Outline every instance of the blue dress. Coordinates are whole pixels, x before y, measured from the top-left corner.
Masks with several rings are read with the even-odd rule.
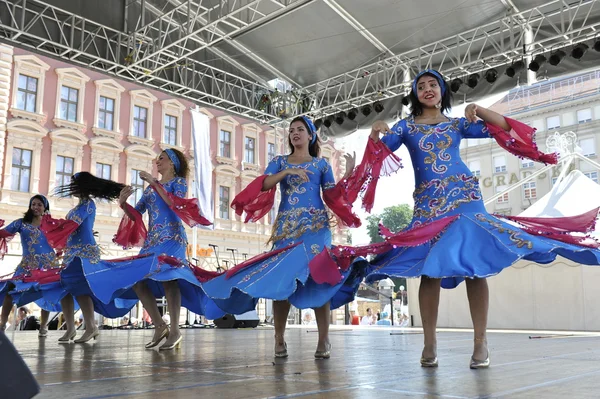
[[[95,240],[93,229],[96,213],[96,206],[94,201],[86,198],[68,213],[66,219],[76,222],[79,226],[68,238],[63,260],[65,267],[61,273],[61,282],[66,291],[75,297],[85,295],[91,297],[95,312],[109,318],[116,318],[127,314],[138,302],[134,299],[126,300],[118,298],[107,303],[100,301],[88,284],[86,276],[104,268],[110,268],[114,266],[113,262],[100,260],[100,249]]]
[[[21,261],[15,270],[14,277],[26,275],[36,269],[48,270],[53,269],[58,269],[60,265],[55,252],[49,244],[39,226],[37,227],[18,219],[9,224],[4,230],[12,235],[19,233],[23,250]],[[0,283],[0,300],[4,300],[5,295],[9,293],[13,298],[14,303],[18,306],[22,306],[34,302],[43,309],[50,311],[61,311],[60,300],[67,294],[58,281],[42,284],[35,282],[26,282],[16,279]]]
[[[542,263],[551,263],[558,254],[579,263],[596,265],[600,263],[600,251],[581,246],[574,245],[527,233],[515,225],[490,215],[485,208],[477,179],[461,159],[459,146],[462,139],[489,138],[490,134],[484,122],[471,123],[464,118],[454,118],[436,125],[424,125],[415,123],[414,118],[410,117],[400,121],[393,126],[392,133],[383,137],[382,141],[394,152],[404,143],[409,150],[414,171],[416,187],[414,191],[414,212],[412,221],[408,228],[437,220],[449,216],[460,216],[432,241],[416,247],[399,247],[378,256],[372,261],[367,281],[371,282],[388,277],[421,277],[442,278],[442,288],[454,288],[466,278],[480,278],[492,276],[521,259]]]
[[[162,282],[177,281],[181,291],[182,305],[194,313],[204,315],[211,320],[225,315],[205,294],[200,283],[189,266],[186,255],[188,242],[184,226],[180,218],[151,187],[147,187],[135,209],[142,214],[148,211],[149,217],[148,233],[140,254],[147,256],[115,267],[104,267],[92,275],[87,275],[88,281],[93,291],[105,304],[117,298],[128,299],[138,299],[132,287],[139,282],[145,282],[152,291],[155,297],[159,298],[165,296]],[[177,177],[163,184],[164,189],[169,193],[184,199],[187,192],[187,181],[181,177]],[[183,266],[175,266],[159,261],[161,254],[177,259]]]
[[[299,176],[287,176],[280,182],[281,200],[272,235],[273,251],[299,243],[296,247],[276,254],[245,269],[230,277],[222,275],[203,284],[206,293],[227,313],[239,314],[255,309],[258,299],[287,300],[297,308],[318,308],[330,302],[330,307],[334,309],[353,300],[363,275],[357,261],[342,273],[342,279],[337,285],[318,284],[310,277],[309,262],[326,247],[331,247],[330,217],[321,197],[321,191],[335,187],[334,175],[329,164],[324,158],[314,158],[309,162],[297,165],[288,163],[287,156],[276,156],[265,169],[265,175],[272,175],[286,169],[299,168],[309,171],[309,181],[304,183]]]

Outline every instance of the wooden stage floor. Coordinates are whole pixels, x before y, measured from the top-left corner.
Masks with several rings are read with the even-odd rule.
[[[273,360],[273,330],[269,328],[234,330],[204,329],[183,330],[184,340],[181,349],[169,352],[144,349],[144,344],[151,338],[152,330],[124,331],[102,331],[97,341],[87,344],[58,345],[57,340],[62,332],[51,331],[46,339],[41,339],[33,332],[7,333],[40,383],[43,392],[37,397],[46,399],[103,398],[149,399],[154,398],[227,398],[325,398],[329,399],[362,398],[390,399],[407,398],[475,398],[546,399],[567,397],[577,399],[600,397],[600,335],[555,337],[547,334],[533,333],[545,337],[530,339],[531,334],[490,332],[489,337],[492,365],[489,370],[469,370],[468,363],[472,347],[472,334],[467,331],[443,331],[439,333],[438,354],[440,365],[438,369],[424,369],[418,366],[423,336],[418,330],[408,331],[386,328],[332,328],[331,339],[333,347],[331,360],[317,360],[313,358],[317,337],[316,328],[291,328],[287,334],[289,359]]]

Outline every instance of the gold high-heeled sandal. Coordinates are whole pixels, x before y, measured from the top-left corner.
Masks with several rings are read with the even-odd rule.
[[[326,347],[326,349],[322,351],[317,350],[314,355],[315,359],[329,359],[331,354],[331,344],[327,344]]]
[[[75,338],[77,333],[75,329],[70,335],[67,331],[61,338],[58,339],[59,344],[60,343],[68,343]]]
[[[278,337],[283,339],[283,336],[281,336],[275,335],[275,341],[276,339],[275,348],[275,352],[274,357],[277,358],[286,358],[288,357],[287,344],[285,341],[284,339],[283,342],[284,349],[280,351],[277,351],[277,339]]]
[[[152,341],[146,344],[145,347],[146,349],[150,349],[155,347],[160,344],[160,342],[164,339],[168,337],[169,333],[169,329],[167,325],[166,324],[162,324],[162,325],[155,327],[158,328],[164,327],[164,328],[161,334],[156,341]]]
[[[472,357],[471,356],[470,365],[470,369],[482,369],[489,368],[490,364],[490,357],[489,348],[487,351],[487,356],[485,360],[477,360]],[[482,338],[475,338],[474,341],[477,342],[485,342],[487,345],[487,340]]]
[[[46,337],[48,333],[48,332],[47,328],[40,328],[38,333],[38,337]]]
[[[178,339],[172,344],[170,345],[166,345],[166,343],[159,348],[159,351],[174,350],[172,349],[178,348],[179,350],[183,337],[181,334]]]
[[[87,336],[85,335],[87,334],[82,335],[82,337],[74,341],[74,343],[85,343],[91,340],[92,339],[96,340],[96,339],[99,334],[99,330],[97,327],[92,333]]]
[[[421,357],[420,362],[421,367],[430,368],[438,367],[438,357],[430,358]]]

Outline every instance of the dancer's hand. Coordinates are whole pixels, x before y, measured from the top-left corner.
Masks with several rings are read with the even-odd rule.
[[[391,131],[388,125],[388,124],[383,121],[376,121],[372,126],[372,130],[370,136],[371,139],[376,142],[379,141],[380,132],[381,133],[387,134],[392,132]]]
[[[350,153],[345,154],[344,157],[346,161],[346,170],[343,179],[347,178],[352,172],[354,170],[356,159],[356,155],[354,151],[352,155],[350,155]]]
[[[119,204],[122,208],[124,206],[130,196],[133,194],[134,190],[131,186],[125,186],[121,191],[119,197]]]
[[[478,106],[473,103],[468,105],[465,109],[465,118],[470,122],[477,122],[478,118],[477,117]]]
[[[150,184],[154,184],[156,181],[156,179],[149,173],[145,171],[141,171],[139,174],[139,177],[144,181],[145,181]]]
[[[299,176],[302,180],[304,182],[308,182],[309,178],[308,173],[313,174],[313,172],[308,170],[306,170],[299,168],[292,168],[290,169],[286,169],[287,175],[294,175]]]

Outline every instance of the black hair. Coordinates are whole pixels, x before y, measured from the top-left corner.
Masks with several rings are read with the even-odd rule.
[[[312,140],[312,134],[317,135],[316,140],[312,143],[309,144],[309,154],[313,157],[320,157],[320,139],[317,132],[312,132],[310,128],[306,122],[303,117],[296,117],[291,121],[290,125],[296,122],[301,122],[306,128],[307,132],[311,133],[309,140]],[[293,145],[289,136],[288,137],[288,142],[290,150],[290,154],[293,154],[295,149]]]
[[[94,198],[105,199],[111,201],[117,199],[125,185],[110,180],[99,178],[87,172],[80,172],[73,175],[70,183],[62,186],[57,187],[55,191],[56,195],[63,197],[74,196],[80,198]]]
[[[30,224],[32,223],[34,215],[32,210],[31,209],[31,204],[34,199],[37,199],[44,204],[45,209],[44,210],[45,212],[49,212],[49,204],[47,208],[46,207],[47,199],[42,195],[38,194],[36,195],[35,195],[30,199],[29,206],[23,217],[23,222]]]
[[[436,76],[430,73],[425,73],[419,77],[419,79],[424,76],[430,76],[436,79],[444,89],[441,101],[441,112],[444,113],[451,110],[452,104],[452,93],[450,89],[449,85],[445,79],[440,82]],[[412,117],[420,116],[423,112],[423,105],[419,102],[417,94],[411,89],[409,96],[411,112]]]

